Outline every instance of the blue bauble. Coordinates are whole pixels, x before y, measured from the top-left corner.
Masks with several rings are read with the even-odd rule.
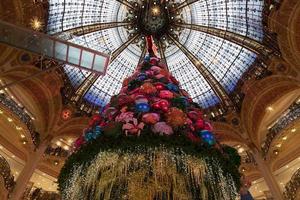
[[[175,92],[179,92],[179,87],[176,85],[172,83],[168,83],[167,86],[167,88],[171,91]]]
[[[95,140],[98,136],[100,136],[102,132],[102,130],[100,126],[96,126],[94,129],[94,135],[93,136]]]
[[[135,107],[138,112],[149,112],[150,110],[150,105],[147,103],[137,103]]]
[[[188,106],[189,104],[187,97],[183,96],[179,97],[182,102],[185,106]]]
[[[146,55],[144,59],[144,61],[149,62],[150,62],[150,55]]]
[[[139,81],[143,81],[147,79],[147,75],[144,73],[140,73],[142,74],[139,74],[137,78]]]
[[[86,133],[84,137],[86,141],[90,141],[94,138],[93,134],[94,136],[93,132],[89,132],[87,133]]]
[[[200,137],[201,137],[203,142],[207,143],[209,145],[214,145],[216,142],[215,138],[213,134],[212,132],[211,134],[211,132],[207,130],[204,130],[200,132]]]

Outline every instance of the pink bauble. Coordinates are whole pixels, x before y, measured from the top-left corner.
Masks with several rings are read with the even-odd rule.
[[[142,116],[142,121],[148,124],[156,124],[160,119],[160,115],[156,113],[147,113]]]
[[[155,133],[163,134],[167,135],[171,135],[173,134],[173,130],[171,126],[167,125],[166,122],[159,122],[157,123],[152,127],[152,131]]]
[[[151,69],[154,73],[155,74],[159,74],[161,70],[161,68],[157,66],[152,66]]]
[[[210,131],[214,130],[213,129],[212,125],[208,122],[205,122],[204,129]]]
[[[174,94],[168,90],[161,90],[159,93],[159,97],[161,98],[168,99],[172,99],[174,96]]]

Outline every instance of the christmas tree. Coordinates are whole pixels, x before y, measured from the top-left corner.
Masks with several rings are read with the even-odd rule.
[[[178,81],[172,76],[165,66],[152,50],[152,39],[147,37],[149,54],[137,68],[133,75],[124,80],[120,93],[112,98],[109,104],[93,117],[84,133],[74,144],[74,153],[69,157],[61,171],[58,182],[63,199],[99,199],[158,200],[171,199],[186,200],[195,199],[227,200],[236,198],[240,185],[240,175],[238,171],[240,159],[236,151],[230,147],[222,146],[217,142],[210,123],[204,120],[202,110],[180,86]]]

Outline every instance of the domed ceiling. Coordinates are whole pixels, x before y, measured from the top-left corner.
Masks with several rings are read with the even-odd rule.
[[[163,51],[169,70],[181,83],[182,88],[188,91],[193,99],[205,108],[212,106],[220,102],[219,95],[207,76],[208,73],[227,94],[233,91],[238,81],[246,70],[250,67],[257,57],[257,53],[246,46],[246,42],[238,43],[231,40],[225,35],[230,33],[242,38],[246,38],[251,41],[261,42],[263,38],[262,21],[263,0],[189,0],[185,1],[179,0],[149,1],[95,0],[49,0],[48,34],[64,38],[75,43],[113,55],[113,59],[108,68],[107,75],[96,77],[89,72],[70,66],[64,68],[75,89],[79,89],[88,80],[92,83],[84,93],[84,98],[90,102],[102,106],[108,103],[111,96],[119,92],[123,79],[132,74],[144,52],[144,37],[148,32],[163,31],[157,38]],[[147,21],[141,19],[145,17],[143,13],[150,4],[153,18]],[[197,60],[196,64],[191,60],[191,56],[186,54],[187,50]],[[196,67],[197,63],[204,67],[205,74]],[[98,26],[107,27],[96,29],[92,31],[88,28]],[[75,29],[77,33],[73,34]]]

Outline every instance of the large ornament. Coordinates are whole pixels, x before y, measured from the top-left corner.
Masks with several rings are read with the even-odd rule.
[[[174,128],[176,128],[182,126],[186,123],[187,117],[185,113],[181,110],[175,107],[171,107],[173,108],[170,108],[166,115],[166,122]]]
[[[137,103],[135,107],[138,112],[148,112],[150,109],[150,105],[147,103],[138,103],[138,105]]]
[[[142,122],[138,123],[138,120],[135,118],[133,118],[133,120],[124,124],[122,128],[125,132],[126,136],[129,134],[131,135],[135,135],[139,136],[141,132],[141,131],[144,127],[144,123]]]
[[[205,130],[204,130],[200,132],[200,137],[201,135],[202,141],[204,141],[206,143],[211,146],[215,144],[216,143],[214,135],[209,131]]]
[[[171,135],[173,134],[173,130],[171,126],[170,126],[165,122],[160,122],[156,123],[152,128],[152,130],[154,133],[158,133],[162,135]]]
[[[142,121],[148,124],[156,124],[160,119],[160,115],[156,113],[147,113],[142,116]]]
[[[155,89],[155,85],[154,87],[151,83],[144,83],[140,88],[140,92],[147,94],[153,94],[157,92],[156,87]]]
[[[174,94],[168,90],[161,90],[159,93],[159,97],[165,99],[172,99],[174,96]]]

